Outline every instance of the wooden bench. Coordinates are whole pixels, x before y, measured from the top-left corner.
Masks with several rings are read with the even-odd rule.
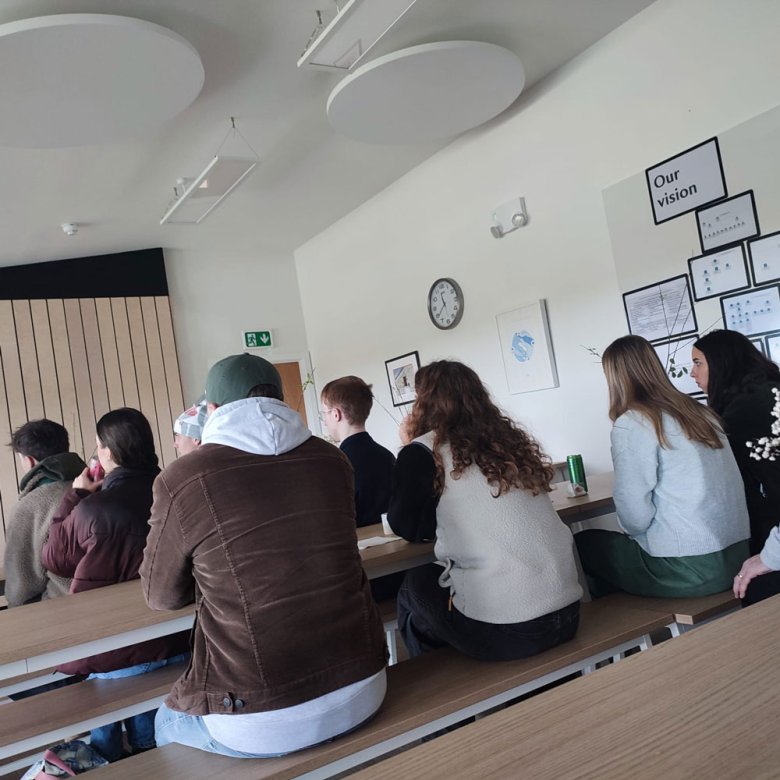
[[[686,598],[655,598],[635,596],[630,594],[615,594],[609,598],[614,602],[634,608],[660,612],[667,614],[671,611],[673,619],[667,626],[670,630],[673,637],[678,636],[691,628],[706,622],[714,618],[722,616],[741,608],[740,601],[734,597],[731,590],[720,593],[702,597]]]
[[[75,734],[156,708],[168,694],[173,684],[183,671],[183,664],[176,664],[139,676],[109,680],[91,680],[44,693],[33,697],[0,706],[0,760],[32,750],[60,742]]]
[[[143,777],[166,778],[209,778],[227,776],[234,770],[248,778],[281,780],[295,777],[324,778],[353,768],[437,731],[590,667],[631,647],[648,645],[648,633],[664,628],[672,618],[671,614],[627,606],[609,598],[582,605],[581,628],[573,641],[531,658],[501,663],[484,663],[466,657],[448,648],[398,664],[388,669],[388,692],[382,708],[369,724],[328,744],[279,758],[250,761],[229,758],[177,745],[169,745],[122,761],[101,770],[101,780],[117,780]]]
[[[580,678],[480,720],[352,775],[350,780],[392,780],[430,777],[464,780],[488,776],[491,780],[585,778],[605,780],[684,778],[777,778],[780,761],[780,745],[771,732],[777,717],[776,649],[780,626],[780,597],[776,596],[739,611],[589,677]]]

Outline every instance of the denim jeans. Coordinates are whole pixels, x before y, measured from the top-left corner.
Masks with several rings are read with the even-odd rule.
[[[155,709],[144,713],[91,730],[90,743],[93,748],[109,762],[119,761],[123,754],[122,725],[124,724],[131,752],[138,752],[155,747]],[[184,661],[189,655],[184,654],[161,661],[149,662],[111,672],[91,674],[87,679],[116,679],[140,675],[168,665]]]
[[[204,751],[239,758],[268,758],[277,757],[284,754],[265,755],[244,753],[227,747],[212,737],[202,717],[173,710],[163,703],[158,710],[154,723],[157,747],[172,743],[182,744]]]
[[[435,563],[409,570],[398,595],[398,621],[399,629],[411,657],[448,645],[466,655],[482,661],[502,661],[531,656],[572,639],[576,633],[579,617],[579,601],[556,611],[532,620],[511,624],[492,624],[467,617],[449,604],[449,591],[438,584],[441,568]],[[507,594],[507,598],[519,598],[520,594]]]

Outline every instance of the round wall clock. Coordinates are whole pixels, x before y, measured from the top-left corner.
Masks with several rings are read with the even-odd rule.
[[[461,320],[464,310],[464,298],[462,290],[456,281],[450,278],[440,278],[433,283],[428,294],[428,312],[431,320],[437,328],[446,330],[456,327]]]

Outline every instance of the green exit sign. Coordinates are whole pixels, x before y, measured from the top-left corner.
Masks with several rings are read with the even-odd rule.
[[[255,348],[268,347],[272,347],[272,338],[271,331],[247,331],[243,333],[244,347],[250,349]]]

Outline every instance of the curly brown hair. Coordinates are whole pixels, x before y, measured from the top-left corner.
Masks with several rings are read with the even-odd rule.
[[[407,426],[413,438],[429,432],[434,432],[434,458],[436,465],[435,491],[439,495],[444,488],[445,476],[439,446],[449,443],[453,462],[452,478],[456,479],[474,463],[495,490],[494,498],[506,493],[512,488],[527,489],[535,495],[549,491],[554,472],[549,459],[534,439],[496,406],[477,374],[469,367],[457,361],[437,361],[421,368],[415,376],[416,401]]]

